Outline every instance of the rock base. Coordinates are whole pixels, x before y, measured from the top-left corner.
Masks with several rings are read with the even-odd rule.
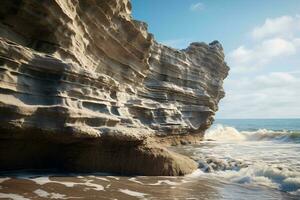
[[[170,151],[164,147],[159,146],[149,139],[141,143],[113,141],[105,139],[97,140],[90,140],[68,143],[58,143],[54,141],[38,138],[27,140],[29,139],[0,140],[0,170],[2,171],[32,169],[52,169],[71,172],[103,172],[116,173],[124,175],[176,176],[179,176],[191,173],[197,168],[197,163],[189,158]]]

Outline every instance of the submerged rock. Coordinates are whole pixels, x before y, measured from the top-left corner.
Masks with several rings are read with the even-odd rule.
[[[189,139],[195,141],[203,136],[204,131],[212,124],[214,114],[218,108],[218,102],[224,95],[222,85],[229,69],[224,60],[223,48],[219,42],[215,41],[208,45],[204,43],[192,43],[186,49],[178,50],[158,44],[147,30],[147,24],[131,19],[131,5],[129,0],[88,1],[84,0],[51,0],[47,1],[23,0],[19,1],[3,0],[0,4],[0,156],[0,170],[12,170],[30,168],[55,168],[78,171],[99,171],[153,175],[183,175],[191,172],[197,167],[197,163],[186,157],[170,152],[161,145],[167,143],[175,144],[182,143],[187,144]]]

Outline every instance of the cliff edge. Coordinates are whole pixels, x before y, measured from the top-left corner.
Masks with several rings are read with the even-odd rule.
[[[0,6],[0,170],[37,169],[53,168],[83,172],[100,171],[127,174],[160,175],[183,175],[191,172],[197,168],[197,164],[189,158],[169,151],[164,144],[184,143],[201,139],[205,131],[212,123],[214,114],[218,108],[218,102],[224,95],[222,84],[228,73],[229,68],[224,61],[224,54],[221,44],[216,41],[209,44],[201,43],[192,43],[184,50],[177,50],[157,43],[152,35],[148,33],[146,24],[132,19],[130,0],[48,0],[44,1],[30,0],[1,0]]]

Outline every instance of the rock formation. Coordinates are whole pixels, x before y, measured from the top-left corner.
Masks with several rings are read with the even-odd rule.
[[[153,175],[181,175],[192,172],[197,166],[191,159],[167,150],[161,143],[176,143],[199,139],[211,124],[219,101],[224,95],[222,85],[229,69],[224,61],[223,47],[216,41],[208,45],[204,43],[192,43],[187,49],[177,50],[157,43],[152,35],[148,33],[146,24],[132,19],[130,0],[3,0],[0,3],[0,154],[0,170],[55,168],[76,171],[101,171],[123,173]]]

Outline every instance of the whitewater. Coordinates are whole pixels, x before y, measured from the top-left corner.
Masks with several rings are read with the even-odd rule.
[[[203,142],[199,145],[183,146],[180,152],[192,157],[199,163],[199,170],[192,175],[195,176],[206,176],[228,181],[233,183],[256,186],[263,186],[271,188],[297,196],[300,195],[300,132],[298,128],[300,120],[286,120],[266,120],[265,124],[260,120],[219,120],[206,133]],[[285,126],[289,124],[290,127]],[[268,127],[269,129],[263,128]]]

